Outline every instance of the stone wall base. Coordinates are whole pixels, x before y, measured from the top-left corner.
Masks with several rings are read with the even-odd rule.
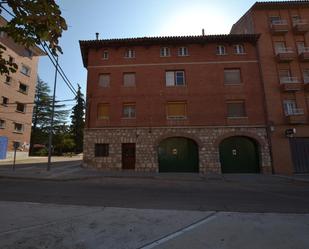
[[[160,142],[164,139],[170,137],[184,137],[192,139],[198,144],[199,152],[199,173],[204,174],[221,174],[221,168],[219,154],[219,145],[222,140],[231,136],[246,136],[255,140],[259,146],[260,162],[260,169],[262,173],[269,174],[272,172],[270,152],[265,128],[247,127],[222,127],[212,128],[206,127],[154,128],[112,128],[90,129],[85,129],[84,138],[84,167],[94,167],[98,169],[111,170],[122,170],[122,155],[121,153],[122,143],[136,143],[136,156],[135,171],[150,172],[158,172],[159,170],[157,150]],[[95,153],[94,149],[96,143],[104,143],[109,144],[109,157],[95,157]]]

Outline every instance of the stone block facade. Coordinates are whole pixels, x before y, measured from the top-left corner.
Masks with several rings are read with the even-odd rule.
[[[136,158],[135,171],[154,172],[159,172],[158,157],[157,153],[160,142],[166,138],[173,137],[183,137],[191,139],[197,143],[199,152],[199,173],[204,174],[221,173],[221,169],[219,151],[219,144],[226,138],[233,136],[245,136],[255,140],[258,145],[259,151],[260,171],[265,174],[270,174],[272,170],[270,153],[270,149],[268,144],[267,133],[265,127],[175,127],[155,128],[105,128],[85,129],[84,140],[84,167],[93,167],[98,169],[111,170],[122,170],[122,143],[136,143]],[[109,157],[95,157],[95,143],[104,143],[109,144]]]

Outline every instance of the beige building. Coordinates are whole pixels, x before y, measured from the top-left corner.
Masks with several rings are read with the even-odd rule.
[[[33,105],[35,92],[35,88],[37,80],[37,72],[39,56],[44,55],[43,51],[37,47],[32,47],[28,49],[13,42],[13,40],[8,37],[6,33],[2,32],[0,34],[0,44],[6,47],[6,49],[3,54],[4,58],[11,60],[18,65],[18,69],[16,73],[12,73],[8,75],[0,75],[0,160],[2,159],[11,157],[13,153],[13,142],[19,142],[18,156],[27,156],[30,142],[31,126],[33,109]],[[5,25],[6,21],[3,17],[0,17],[0,24],[1,26]]]

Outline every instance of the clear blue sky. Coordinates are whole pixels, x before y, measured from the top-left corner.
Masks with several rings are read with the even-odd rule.
[[[60,43],[64,53],[59,58],[60,64],[68,77],[75,87],[80,84],[84,93],[86,90],[86,84],[87,72],[82,63],[81,55],[78,41],[82,40],[95,39],[95,32],[100,32],[100,39],[111,38],[174,35],[199,35],[204,27],[206,34],[217,34],[228,33],[233,23],[237,21],[254,3],[254,0],[236,0],[238,1],[224,0],[217,1],[209,0],[114,0],[110,1],[106,0],[58,0],[57,2],[68,25],[68,30],[63,33]],[[38,75],[52,86],[54,79],[54,69],[51,63],[47,57],[40,57],[39,68]],[[57,91],[57,99],[64,99],[73,98],[72,94],[64,83],[59,77]]]

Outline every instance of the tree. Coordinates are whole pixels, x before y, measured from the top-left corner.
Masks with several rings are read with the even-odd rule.
[[[61,12],[58,5],[55,2],[55,0],[10,0],[2,1],[0,0],[0,8],[9,11],[13,17],[4,27],[0,27],[0,31],[3,31],[17,43],[27,47],[28,48],[32,46],[46,44],[55,56],[58,53],[62,53],[62,49],[58,44],[63,31],[68,29],[65,19],[61,16]],[[2,57],[4,46],[0,46],[0,74],[12,72],[13,74],[17,68],[17,64],[8,61]]]
[[[32,126],[30,148],[30,154],[33,154],[33,144],[47,144],[48,140],[48,135],[50,126],[50,122],[52,109],[52,96],[50,96],[50,89],[47,83],[42,80],[38,77],[35,94],[34,105],[32,120]],[[54,131],[56,133],[57,127],[61,127],[68,114],[68,110],[64,110],[65,105],[61,104],[57,104],[57,101],[55,105],[54,116],[54,127],[55,127]]]
[[[76,146],[75,149],[75,153],[79,153],[83,151],[83,132],[85,124],[84,118],[85,104],[84,97],[82,93],[81,92],[81,88],[78,84],[78,88],[76,96],[75,95],[76,104],[73,108],[71,116],[71,131],[72,137]]]

